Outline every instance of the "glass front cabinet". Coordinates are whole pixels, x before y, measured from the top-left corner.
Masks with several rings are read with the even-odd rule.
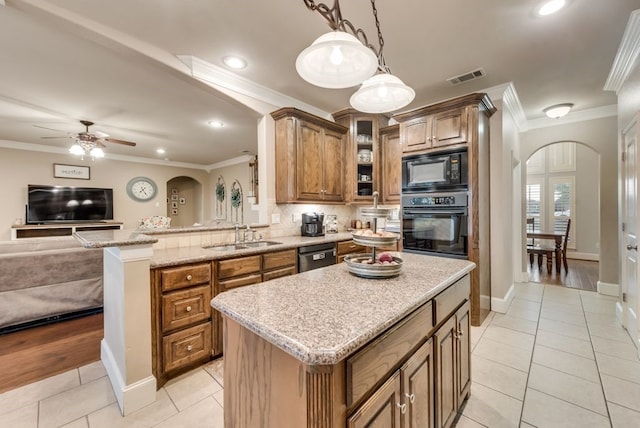
[[[379,128],[387,126],[389,118],[383,115],[364,114],[354,109],[344,109],[333,114],[334,120],[349,129],[347,136],[345,167],[345,202],[356,202],[371,203],[374,191],[382,192],[381,163],[380,139]]]

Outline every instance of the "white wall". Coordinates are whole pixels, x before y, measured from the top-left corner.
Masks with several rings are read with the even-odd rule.
[[[618,216],[617,187],[618,164],[617,159],[617,117],[611,117],[603,118],[542,128],[533,129],[521,134],[521,159],[527,159],[536,151],[542,147],[555,142],[568,141],[574,141],[582,143],[590,147],[600,154],[600,180],[599,184],[600,200],[599,208],[600,214],[600,274],[599,281],[617,285],[619,279],[618,270],[618,241],[617,220]],[[526,251],[523,243],[522,254],[522,261],[526,256]],[[523,189],[527,179],[523,175],[522,182]],[[523,168],[523,174],[526,174],[526,168]],[[522,223],[524,229],[524,217]]]
[[[254,224],[259,222],[259,218],[258,211],[253,209],[252,205],[247,198],[249,195],[253,195],[251,180],[251,170],[247,161],[237,164],[215,169],[210,172],[210,177],[207,191],[211,193],[211,203],[210,212],[212,213],[211,220],[223,222],[249,224]],[[232,217],[232,209],[230,203],[230,196],[232,184],[236,179],[240,184],[243,194],[243,199],[242,203],[243,209],[241,218]],[[218,218],[216,215],[215,205],[217,204],[215,191],[217,182],[219,176],[222,176],[226,185],[226,194],[223,202],[226,218]]]

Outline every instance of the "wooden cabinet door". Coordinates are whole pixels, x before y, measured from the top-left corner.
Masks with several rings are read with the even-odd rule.
[[[296,187],[297,199],[318,200],[322,198],[323,182],[323,162],[325,149],[323,143],[323,132],[322,128],[316,125],[300,120],[298,123],[298,131],[296,167],[296,173],[297,185]]]
[[[455,144],[463,143],[467,142],[467,108],[460,108],[435,114],[433,118],[431,141],[433,147],[438,147]]]
[[[456,352],[457,342],[456,338],[457,326],[455,316],[453,316],[434,334],[437,357],[436,355],[436,373],[437,381],[436,394],[437,398],[436,419],[436,428],[450,427],[456,416],[457,408],[456,373]]]
[[[469,302],[466,302],[456,313],[458,341],[457,355],[458,375],[457,382],[458,402],[459,407],[470,391],[471,378],[470,355],[470,329]]]
[[[356,412],[347,420],[347,428],[400,428],[401,424],[401,410],[400,406],[401,399],[400,395],[401,383],[400,372],[396,371],[368,400],[364,402]]]
[[[434,364],[433,341],[434,340],[430,339],[416,351],[401,369],[402,377],[402,399],[404,404],[406,404],[406,411],[403,416],[404,420],[404,428],[432,428],[435,422],[434,405]]]
[[[382,203],[400,203],[401,196],[402,176],[402,155],[403,149],[400,140],[399,130],[388,134],[382,134],[381,139],[382,175]]]
[[[415,119],[401,124],[400,129],[403,153],[423,150],[431,148],[431,116]]]
[[[344,148],[343,137],[341,134],[327,130],[324,130],[324,151],[323,172],[322,199],[329,201],[344,201],[344,182],[343,177],[344,163],[343,165],[345,152]]]

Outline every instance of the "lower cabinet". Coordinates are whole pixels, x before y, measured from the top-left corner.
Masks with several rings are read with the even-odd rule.
[[[402,367],[398,370],[380,387],[374,393],[348,420],[348,427],[352,428],[367,427],[383,427],[430,428],[434,426],[434,372],[433,341],[431,338],[417,350]]]
[[[468,301],[457,310],[437,331],[434,335],[436,347],[436,371],[437,387],[436,391],[437,397],[436,428],[450,427],[457,416],[457,410],[469,393],[470,385],[470,346],[469,329],[470,325],[469,310],[469,305]]]
[[[344,259],[346,255],[357,253],[365,253],[369,251],[367,247],[357,244],[352,240],[337,242],[337,263],[341,263]]]

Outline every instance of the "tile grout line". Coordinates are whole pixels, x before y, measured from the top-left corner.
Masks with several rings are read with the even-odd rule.
[[[533,358],[537,341],[537,337],[540,320],[546,287],[543,283],[542,297],[541,295],[540,306],[538,312],[538,318],[536,322],[536,328],[534,337],[534,341],[532,349],[531,354],[529,365],[529,371],[528,369],[525,385],[525,389],[522,401],[522,405],[520,415],[520,425],[524,422],[530,425],[533,425],[523,420],[524,408],[526,401],[529,379],[533,362]]]
[[[611,414],[609,408],[609,404],[603,383],[598,361],[592,339],[591,330],[590,330],[588,321],[586,317],[586,312],[584,308],[584,304],[582,294],[580,294],[580,300],[583,313],[585,320],[587,330],[589,337],[589,342],[591,346],[593,353],[599,380],[603,396],[605,407],[606,408],[610,426],[613,427],[613,423],[611,418]]]

